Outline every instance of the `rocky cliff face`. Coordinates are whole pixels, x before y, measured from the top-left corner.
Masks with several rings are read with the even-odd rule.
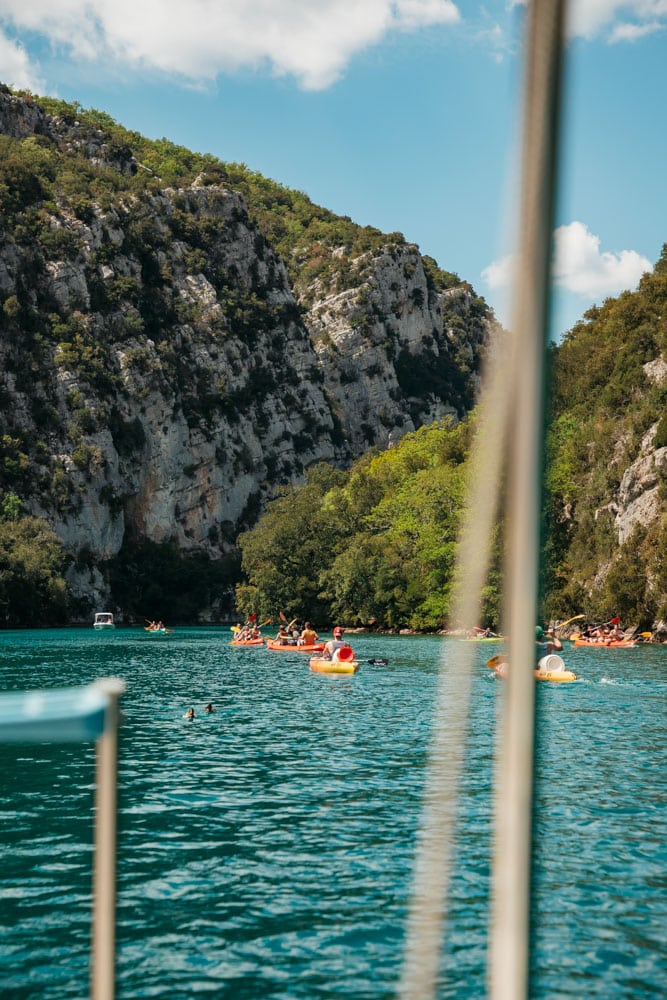
[[[448,413],[460,417],[473,403],[482,349],[491,321],[486,307],[465,283],[437,292],[414,245],[394,245],[344,261],[352,287],[341,287],[341,277],[294,291],[284,264],[251,220],[239,193],[201,178],[184,187],[124,185],[113,177],[135,177],[145,169],[129,148],[98,129],[46,114],[37,103],[0,92],[0,137],[11,169],[5,175],[10,208],[0,219],[0,400],[3,470],[0,488],[19,494],[25,509],[47,519],[73,556],[68,578],[73,593],[91,607],[104,603],[109,586],[99,565],[116,555],[129,538],[172,539],[184,550],[205,550],[214,558],[229,550],[239,530],[252,524],[278,484],[297,482],[312,462],[348,463],[372,445],[385,446],[407,431]]]
[[[648,525],[656,523],[662,511],[661,483],[667,478],[667,446],[656,447],[658,424],[657,420],[649,429],[642,439],[638,457],[624,471],[617,495],[608,507],[614,518],[614,525],[619,545],[623,545],[629,539],[636,525]],[[667,364],[661,357],[643,366],[648,380],[660,385],[667,385]]]

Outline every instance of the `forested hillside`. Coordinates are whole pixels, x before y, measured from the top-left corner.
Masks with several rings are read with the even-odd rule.
[[[249,581],[238,588],[239,607],[267,618],[281,608],[290,616],[308,617],[317,622],[343,621],[349,625],[373,625],[379,628],[437,629],[447,624],[459,521],[464,497],[471,424],[468,419],[453,427],[450,422],[437,423],[405,436],[394,448],[359,459],[348,473],[321,464],[309,472],[306,484],[273,501],[255,529],[241,536],[242,565]],[[487,592],[485,615],[488,620],[498,620],[498,576]]]
[[[549,418],[545,499],[544,616],[562,620],[583,612],[592,620],[607,620],[619,614],[626,625],[648,628],[667,638],[667,246],[653,273],[644,276],[636,293],[628,292],[589,312],[550,353]],[[391,450],[359,460],[347,474],[320,465],[305,485],[273,503],[254,531],[241,536],[242,564],[249,581],[237,589],[241,608],[270,616],[279,606],[290,614],[383,628],[439,629],[448,626],[456,532],[462,506],[471,427],[471,418],[454,427],[439,423],[407,436]],[[484,594],[484,624],[499,625],[501,587],[501,529],[498,525],[492,574]]]
[[[566,616],[586,609],[602,621],[619,613],[626,622],[646,624],[667,620],[667,244],[652,273],[644,276],[636,292],[627,292],[588,312],[553,352],[551,427],[548,446],[548,512],[547,609]]]

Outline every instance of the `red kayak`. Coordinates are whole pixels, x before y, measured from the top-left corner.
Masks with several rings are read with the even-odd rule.
[[[298,644],[294,643],[281,643],[273,639],[268,639],[266,644],[268,649],[275,651],[307,653],[313,654],[320,653],[324,650],[324,643],[319,643],[311,645]]]

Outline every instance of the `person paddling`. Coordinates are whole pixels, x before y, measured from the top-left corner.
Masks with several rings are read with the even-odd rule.
[[[289,633],[283,624],[281,624],[276,635],[275,640],[277,642],[281,645],[288,645],[290,641],[290,637]]]
[[[561,640],[555,634],[552,630],[545,631],[542,627],[538,625],[535,630],[536,646],[536,658],[539,663],[539,660],[555,651],[560,652],[563,648]]]
[[[338,626],[333,629],[333,639],[326,642],[322,655],[324,659],[333,660],[338,659],[338,651],[349,646],[347,642],[342,639],[343,633],[343,629]]]
[[[310,622],[306,621],[304,625],[304,628],[300,635],[299,640],[299,645],[311,646],[315,644],[319,637],[316,631],[311,627]]]

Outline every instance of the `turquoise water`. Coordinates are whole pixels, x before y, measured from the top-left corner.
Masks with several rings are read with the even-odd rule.
[[[118,997],[186,998],[199,993],[222,998],[349,998],[379,1000],[396,995],[424,767],[442,639],[432,637],[354,637],[360,659],[386,656],[388,667],[364,665],[356,676],[329,678],[309,673],[306,656],[228,647],[228,630],[199,628],[153,637],[135,629],[96,634],[93,630],[0,632],[0,688],[13,689],[80,684],[110,673],[126,677],[120,757]],[[665,714],[667,695],[667,647],[644,647],[633,650],[568,649],[565,662],[585,680],[573,685],[539,685],[538,811],[536,817],[535,939],[533,997],[658,997],[667,993],[667,852]],[[84,998],[88,992],[93,772],[93,746],[0,745],[0,996],[15,998]],[[480,645],[463,795],[451,929],[443,962],[440,997],[481,998],[485,993],[491,790],[495,717],[502,686],[483,665],[493,648]],[[198,715],[192,723],[181,717],[191,704]],[[205,702],[213,701],[217,714],[204,716]]]

